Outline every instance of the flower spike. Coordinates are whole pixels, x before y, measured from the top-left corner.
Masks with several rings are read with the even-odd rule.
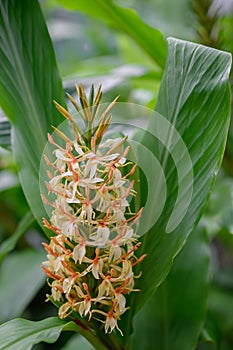
[[[119,96],[107,107],[103,113],[99,116],[101,98],[102,94],[100,86],[95,94],[93,85],[88,99],[82,85],[76,87],[79,97],[81,108],[71,95],[66,94],[74,106],[84,120],[87,130],[82,131],[71,114],[55,101],[56,108],[70,121],[73,132],[74,138],[56,128],[54,130],[65,146],[61,147],[59,141],[55,142],[52,136],[48,133],[48,141],[54,148],[55,161],[50,162],[51,155],[43,156],[48,167],[48,179],[46,183],[48,194],[41,194],[44,203],[52,208],[51,220],[43,219],[43,223],[53,234],[49,244],[43,243],[48,259],[42,267],[48,278],[51,294],[48,299],[59,305],[58,316],[63,319],[69,317],[77,318],[77,314],[86,320],[86,324],[97,323],[97,328],[102,328],[105,333],[110,333],[115,330],[122,332],[118,324],[121,317],[128,309],[125,295],[137,291],[134,287],[135,281],[140,275],[135,276],[133,268],[145,259],[145,253],[141,256],[135,256],[140,244],[137,239],[136,226],[142,212],[142,208],[137,212],[132,213],[128,200],[130,195],[137,195],[133,189],[134,181],[128,179],[134,172],[137,165],[125,160],[130,147],[126,144],[127,136],[121,138],[102,141],[111,122],[110,111],[118,100]],[[48,199],[49,193],[53,194],[53,201]],[[124,170],[125,166],[128,167],[126,175]]]

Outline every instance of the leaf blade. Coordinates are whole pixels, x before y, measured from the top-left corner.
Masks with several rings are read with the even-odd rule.
[[[231,64],[231,58],[229,54],[199,45],[170,38],[168,42],[168,59],[158,99],[156,109],[178,132],[185,144],[192,161],[193,167],[192,199],[188,204],[186,212],[182,220],[170,235],[166,233],[167,224],[175,206],[180,183],[178,182],[176,164],[167,150],[167,146],[154,138],[149,131],[160,127],[158,119],[152,117],[144,137],[141,141],[155,156],[163,166],[166,179],[168,197],[159,219],[151,230],[141,238],[142,243],[140,252],[148,254],[146,258],[138,268],[138,272],[142,269],[142,275],[135,286],[141,290],[130,297],[131,308],[128,312],[127,319],[123,320],[123,330],[127,337],[131,331],[130,320],[135,312],[139,310],[146,301],[166,277],[172,265],[173,259],[181,249],[185,241],[197,224],[203,212],[221,162],[225,146],[230,114],[230,93],[228,80]],[[183,178],[179,179],[185,183],[188,169],[183,169]],[[155,200],[159,201],[160,188],[157,189],[158,196]],[[171,129],[166,132],[170,138]],[[182,156],[178,163],[182,164]]]
[[[0,275],[0,282],[1,286],[0,293],[0,306],[1,310],[0,317],[0,321],[3,322],[15,317],[19,317],[43,285],[45,281],[45,277],[40,267],[41,263],[45,258],[45,253],[42,251],[35,251],[30,249],[9,254],[1,266]],[[21,294],[19,299],[19,290]]]
[[[65,99],[57,67],[52,45],[38,2],[36,0],[30,1],[18,2],[14,0],[8,1],[2,0],[0,3],[0,51],[0,104],[4,112],[13,124],[12,134],[13,138],[12,144],[13,148],[13,152],[19,167],[19,174],[21,183],[27,199],[37,220],[41,223],[41,219],[46,213],[40,198],[39,187],[39,167],[42,154],[46,141],[46,134],[51,128],[51,124],[56,126],[62,121],[62,117],[58,113],[53,105],[53,99],[59,100],[60,104],[65,104]]]
[[[165,350],[177,350],[181,349],[194,350],[205,319],[209,281],[209,255],[208,238],[204,229],[199,227],[191,236],[184,248],[176,258],[173,266],[168,276],[149,302],[138,314],[135,321],[135,333],[139,334],[143,333],[142,337],[132,337],[132,341],[133,349],[138,349],[145,348],[148,343]],[[147,322],[144,321],[147,316]]]
[[[11,349],[12,350],[30,350],[33,345],[37,344],[42,341],[49,343],[55,342],[58,338],[63,328],[66,323],[55,317],[50,318],[40,321],[36,322],[30,321],[23,319],[16,319],[9,321],[4,324],[0,326],[0,336],[1,340],[0,349],[3,350]]]
[[[169,44],[170,46],[170,54],[168,59],[167,70],[165,74],[165,79],[162,84],[156,110],[166,116],[176,128],[185,142],[190,154],[194,167],[194,186],[192,200],[196,200],[190,203],[189,210],[185,218],[182,223],[182,227],[175,228],[173,234],[164,236],[165,225],[161,226],[162,220],[156,223],[155,229],[162,231],[162,236],[161,240],[167,243],[174,240],[179,246],[183,244],[183,240],[190,234],[200,217],[202,213],[220,165],[225,146],[230,114],[228,78],[231,61],[229,54],[222,54],[216,50],[206,48],[193,44],[171,39]],[[192,104],[186,98],[186,111],[181,104],[181,97],[174,97],[174,92],[179,90],[176,78],[171,73],[171,69],[178,77],[186,58],[180,59],[180,52],[177,53],[177,46],[181,53],[192,55],[200,47],[200,56],[197,60],[210,60],[210,51],[212,55],[212,62],[208,63],[208,68],[219,57],[218,68],[222,67],[223,72],[219,72],[215,77],[215,69],[213,67],[209,77],[205,76],[206,66],[199,67],[198,79],[192,83],[196,85],[196,89],[189,88],[190,95],[193,99]],[[199,98],[203,99],[202,94],[204,90],[196,91],[202,87],[203,79],[210,89],[206,94],[213,104],[211,106],[216,112],[211,114],[209,108],[203,111],[203,115],[197,114],[193,107],[196,103],[201,110],[204,103],[198,105]],[[192,80],[192,75],[189,79],[190,70],[189,62],[187,65],[187,74],[181,79],[182,91],[187,94],[185,86],[189,83],[188,79]],[[188,127],[182,123],[190,111],[190,108],[194,111],[192,123]],[[217,96],[220,90],[221,102],[215,107],[216,92],[213,86],[213,79],[216,84]],[[163,216],[169,217],[173,209],[167,205],[164,209]],[[200,132],[200,121],[205,132],[205,139],[199,146],[198,143],[203,135]],[[197,74],[198,65],[192,56],[191,64],[196,63],[193,67],[195,74]],[[173,180],[171,174],[167,180],[168,186]],[[193,146],[193,141],[194,133],[198,135]],[[214,133],[216,139],[212,143],[213,130],[215,126]],[[174,103],[170,105],[171,96],[173,96]],[[175,250],[174,257],[181,247],[176,250],[174,246]],[[174,80],[171,90],[171,79],[175,79]],[[211,163],[208,159],[212,152]],[[183,233],[178,237],[180,228]],[[175,63],[173,60],[175,55],[177,55]],[[190,218],[191,214],[194,215],[195,211],[195,217]],[[191,53],[184,51],[191,49]],[[205,188],[203,188],[202,181],[204,181]],[[208,120],[210,114],[213,118]],[[177,196],[173,191],[173,197]],[[173,61],[174,63],[169,62],[169,59]],[[167,91],[168,85],[170,90]],[[171,166],[167,163],[167,167]]]

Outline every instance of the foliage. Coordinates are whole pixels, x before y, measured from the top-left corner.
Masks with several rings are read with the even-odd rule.
[[[135,323],[135,334],[138,336],[132,337],[132,349],[148,349],[147,338],[160,349],[192,349],[194,348],[203,325],[203,320],[205,316],[206,302],[208,292],[209,274],[209,253],[208,238],[205,229],[199,228],[192,234],[185,247],[179,254],[175,260],[169,275],[146,305],[136,316]]]
[[[0,229],[0,310],[0,322],[6,322],[0,326],[0,349],[31,349],[33,345],[41,343],[37,349],[53,349],[70,350],[79,346],[86,349],[133,349],[184,350],[204,349],[210,341],[218,349],[229,350],[233,343],[230,331],[233,324],[230,312],[232,301],[232,215],[232,161],[231,130],[225,157],[224,152],[230,116],[230,89],[228,80],[231,66],[230,54],[212,48],[173,38],[165,39],[161,32],[145,23],[135,11],[111,1],[63,1],[42,3],[42,8],[48,19],[48,25],[57,19],[51,15],[62,13],[70,24],[70,38],[54,38],[56,57],[43,15],[37,0],[15,1],[0,0],[0,105],[11,124],[4,117],[0,119],[0,145],[9,150],[1,149],[0,178],[1,213],[5,213]],[[125,336],[114,333],[97,337],[94,331],[78,323],[62,321],[52,316],[57,313],[43,302],[47,292],[40,266],[45,257],[40,242],[51,235],[42,225],[42,220],[47,214],[41,199],[39,170],[47,133],[64,121],[53,105],[53,99],[65,106],[65,96],[56,62],[57,57],[64,85],[71,95],[74,91],[74,82],[81,83],[88,89],[91,83],[103,83],[104,97],[107,102],[120,93],[122,101],[138,103],[156,109],[144,130],[140,127],[132,138],[136,145],[141,144],[140,166],[149,172],[139,174],[140,205],[144,205],[149,198],[148,187],[153,195],[145,221],[153,223],[140,239],[142,243],[137,256],[147,253],[147,257],[135,270],[142,274],[135,286],[141,290],[127,296],[127,303],[130,307],[118,324]],[[198,41],[203,44],[227,50],[230,33],[224,42],[223,27],[227,26],[224,15],[219,16],[219,11],[210,12],[211,1],[191,0],[190,13],[194,11],[197,19],[196,30]],[[166,184],[166,199],[157,220],[154,225],[153,218],[162,199],[163,180]],[[157,159],[164,173],[164,179],[159,177],[154,181],[157,169],[153,167],[153,158]],[[224,155],[224,165],[211,198],[205,209]],[[57,4],[79,12],[64,12]],[[209,261],[212,249],[215,253],[214,263]],[[42,298],[39,308],[32,300]],[[19,174],[20,186],[15,176]],[[202,216],[201,226],[196,226]],[[90,343],[84,342],[81,334]],[[140,12],[140,1],[136,2]],[[187,11],[187,2],[183,8]]]

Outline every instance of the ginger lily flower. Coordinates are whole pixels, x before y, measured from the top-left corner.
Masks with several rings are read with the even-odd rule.
[[[58,314],[60,318],[75,317],[86,318],[90,322],[96,322],[100,325],[104,324],[104,332],[111,333],[115,328],[122,334],[118,325],[121,315],[128,310],[125,295],[134,292],[134,265],[142,261],[145,255],[138,258],[134,255],[140,244],[137,240],[136,224],[140,217],[142,209],[135,213],[131,213],[128,197],[135,194],[133,187],[134,182],[129,180],[129,176],[135,171],[136,165],[132,164],[131,170],[125,175],[123,171],[127,163],[126,159],[129,149],[126,145],[126,137],[101,141],[112,119],[107,115],[117,99],[112,102],[100,117],[98,125],[94,125],[98,118],[96,106],[100,103],[101,92],[100,87],[94,97],[93,88],[91,103],[96,107],[91,110],[82,86],[77,88],[82,106],[87,106],[83,112],[79,110],[87,128],[86,133],[82,131],[68,112],[57,103],[55,103],[58,110],[70,121],[74,136],[70,138],[56,128],[55,131],[66,144],[64,148],[55,142],[52,136],[48,134],[48,140],[54,148],[55,161],[51,163],[49,153],[44,157],[49,169],[48,174],[49,180],[46,184],[49,192],[55,196],[55,200],[51,202],[43,195],[42,197],[46,203],[51,205],[53,209],[50,220],[44,219],[45,226],[55,234],[49,244],[44,243],[48,259],[42,268],[47,275],[51,291],[50,299],[59,305]],[[77,104],[73,99],[69,98],[77,109]]]

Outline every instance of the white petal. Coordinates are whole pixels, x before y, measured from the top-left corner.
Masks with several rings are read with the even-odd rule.
[[[63,282],[63,287],[64,293],[69,293],[71,289],[73,284],[72,282],[73,281],[69,279],[71,278],[65,278]]]
[[[57,185],[59,183],[62,176],[60,175],[58,175],[54,177],[49,181],[49,184],[53,187]]]
[[[95,158],[96,156],[96,154],[92,152],[91,152],[87,154],[86,153],[86,158],[90,159],[91,158]]]
[[[90,159],[89,159],[86,164],[84,171],[84,177],[87,177],[88,173],[90,172],[91,168],[92,167],[94,162]]]
[[[86,217],[86,210],[82,209],[82,210],[78,218],[79,222],[81,220],[84,220]]]
[[[80,180],[80,181],[79,185],[82,186],[86,187],[86,185],[91,184],[102,182],[105,181],[101,178],[95,177],[97,178],[89,179],[84,179]]]
[[[119,169],[116,168],[114,171],[113,175],[114,179],[113,177],[114,186],[117,187],[121,187],[125,182],[125,180],[122,180],[122,175]]]
[[[126,159],[127,158],[123,157],[117,162],[122,165],[125,164],[126,160]]]
[[[126,238],[131,238],[134,232],[134,230],[132,229],[127,229],[127,230],[124,236]]]
[[[115,245],[113,245],[112,247],[111,245],[109,257],[109,261],[114,261],[119,259],[121,255],[121,248],[119,246]]]
[[[78,260],[80,265],[81,264],[86,252],[86,250],[85,245],[77,244],[79,245],[76,245],[73,251],[73,258],[75,262],[76,264]]]
[[[82,149],[77,143],[78,142],[74,142],[74,147],[76,151],[79,155],[83,155],[84,153]]]
[[[59,269],[64,265],[62,265],[63,257],[64,256],[58,256],[55,260],[54,265],[54,269],[55,273],[57,273]]]
[[[108,317],[106,318],[105,329],[105,333],[109,333],[107,332],[111,333],[115,327],[116,325],[116,319],[115,321],[114,317]]]
[[[124,313],[126,309],[125,307],[126,303],[126,300],[124,296],[122,296],[124,295],[119,293],[117,296],[117,299],[120,313]]]
[[[97,178],[94,178],[90,180],[89,179],[89,183],[97,183],[105,181],[101,178],[95,177]]]
[[[98,238],[102,238],[104,240],[102,241],[107,241],[109,239],[110,231],[108,227],[98,227],[97,232],[97,236]]]
[[[131,262],[128,260],[123,260],[122,265],[123,265],[122,268],[121,276],[124,280],[125,279],[133,277],[133,274]]]
[[[99,146],[99,148],[106,148],[111,147],[116,144],[122,139],[120,138],[116,138],[114,139],[108,139]]]
[[[80,299],[81,298],[85,298],[85,295],[79,286],[75,285],[75,288]],[[77,304],[79,304],[78,302]]]
[[[61,292],[56,288],[54,286],[51,290],[53,299],[56,301],[60,301],[60,300],[62,296]]]
[[[85,307],[84,302],[81,302],[79,306],[79,310],[78,310],[81,317],[83,317],[83,314],[85,310]]]
[[[71,199],[67,199],[67,203],[80,203],[80,200],[76,198],[69,198]]]
[[[92,271],[92,275],[93,275],[95,279],[99,279],[99,274],[98,267],[93,266]]]
[[[106,156],[102,156],[101,159],[103,161],[110,161],[116,159],[119,155],[119,153],[113,153],[115,154],[111,154]]]
[[[122,205],[126,207],[129,206],[129,202],[125,199],[124,200],[123,198]]]
[[[65,177],[69,177],[73,176],[73,173],[70,171],[66,171],[68,172],[64,172],[62,175],[63,179]]]
[[[91,179],[95,176],[97,168],[97,163],[94,163],[91,168],[90,171],[90,179]]]
[[[67,157],[66,158],[64,154],[61,150],[57,149],[56,148],[55,153],[56,157],[59,159],[67,161],[71,161],[71,159]]]
[[[60,159],[56,159],[56,165],[58,169],[59,167],[60,171],[65,171],[66,167],[66,164],[68,164],[64,161]]]
[[[114,213],[114,217],[118,224],[119,223],[120,223],[124,221],[125,219],[124,213],[120,210],[115,210]]]
[[[85,306],[85,310],[84,314],[85,316],[89,313],[91,306],[91,301],[90,300],[84,303],[87,304]]]

